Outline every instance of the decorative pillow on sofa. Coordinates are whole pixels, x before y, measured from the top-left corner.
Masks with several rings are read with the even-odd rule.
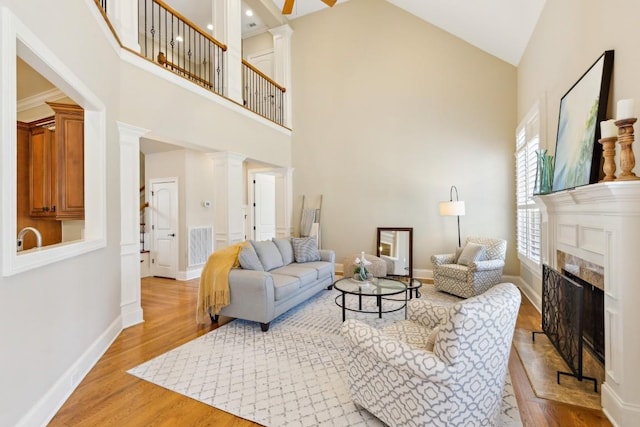
[[[243,269],[249,270],[264,271],[264,268],[254,248],[251,244],[247,244],[243,246],[243,247],[238,256],[238,258],[240,265]]]
[[[272,240],[275,244],[280,252],[284,265],[291,264],[294,260],[294,256],[292,244],[290,238],[283,238],[279,239],[273,238]]]
[[[483,259],[485,251],[485,247],[486,246],[471,242],[466,244],[459,257],[457,263],[458,264],[467,266],[473,262],[479,261]]]
[[[463,248],[464,247],[456,247],[455,251],[454,262],[452,263],[458,263],[458,258],[459,260],[461,253],[462,255]]]
[[[273,241],[252,241],[251,242],[264,268],[264,270],[269,271],[275,268],[283,266],[283,260],[280,252]]]
[[[317,237],[308,237],[306,238],[292,238],[292,243],[295,260],[296,262],[301,263],[316,261],[320,261],[321,259],[316,238]]]

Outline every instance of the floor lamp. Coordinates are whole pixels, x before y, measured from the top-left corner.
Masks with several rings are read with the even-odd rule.
[[[441,216],[457,216],[458,238],[458,246],[461,247],[460,226],[460,217],[465,215],[465,201],[459,201],[458,192],[457,188],[453,185],[450,190],[450,201],[439,202],[439,212]],[[455,189],[456,201],[453,200],[453,193]]]

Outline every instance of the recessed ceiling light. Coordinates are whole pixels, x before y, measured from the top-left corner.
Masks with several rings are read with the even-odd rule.
[[[176,41],[181,42],[183,42],[183,37],[179,35],[176,36]]]
[[[253,11],[251,9],[247,9],[245,13],[247,17],[248,16],[250,17],[254,15]]]
[[[207,24],[207,28],[208,30],[212,30],[214,29],[213,24]]]

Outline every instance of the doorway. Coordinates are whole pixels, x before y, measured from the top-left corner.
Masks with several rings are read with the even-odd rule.
[[[276,236],[275,177],[273,174],[265,173],[253,173],[251,194],[253,195],[253,216],[252,214],[253,229],[252,238],[257,241],[270,240]]]
[[[150,202],[151,238],[151,260],[150,269],[153,276],[163,277],[175,279],[177,277],[178,257],[178,191],[177,178],[167,178],[150,180]]]

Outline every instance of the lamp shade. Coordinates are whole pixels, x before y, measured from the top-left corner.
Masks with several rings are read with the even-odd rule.
[[[439,203],[439,212],[441,216],[465,216],[465,201],[446,201]]]

